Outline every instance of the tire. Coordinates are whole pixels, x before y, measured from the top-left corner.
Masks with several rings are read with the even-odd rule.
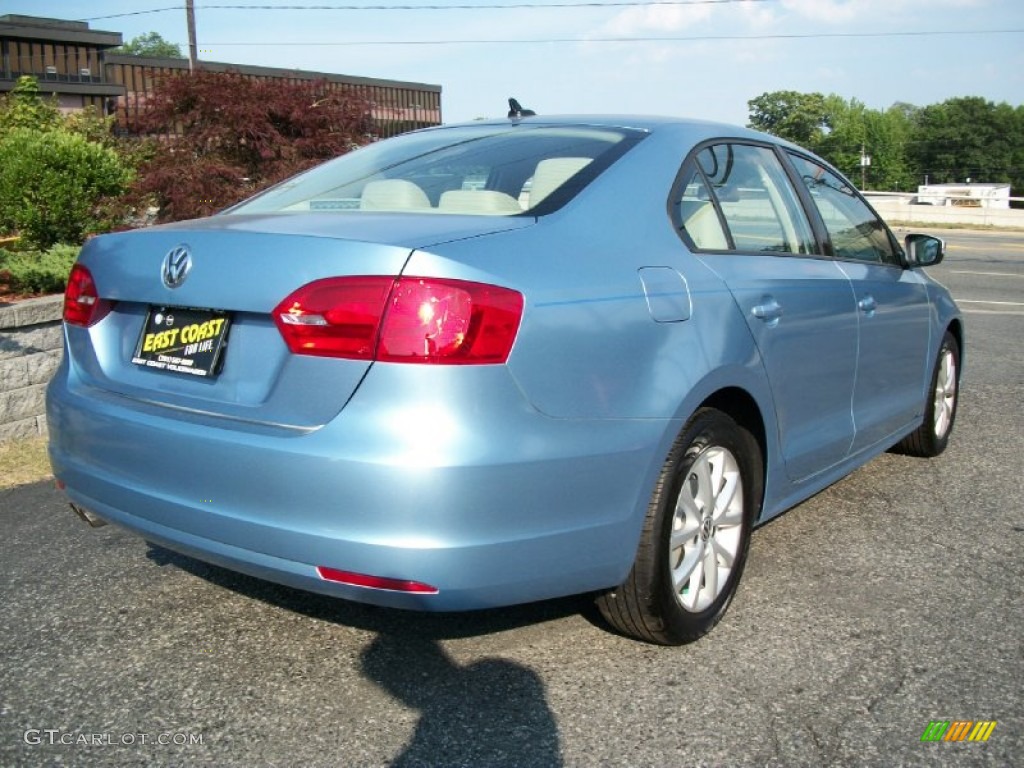
[[[955,420],[959,395],[960,351],[956,338],[947,330],[940,346],[933,371],[923,422],[918,428],[895,446],[896,452],[919,457],[934,457],[945,451]]]
[[[678,436],[664,464],[649,505],[635,562],[623,585],[597,598],[597,604],[606,621],[620,633],[649,642],[673,646],[695,641],[712,629],[723,616],[734,594],[746,561],[752,525],[760,508],[763,489],[763,463],[760,448],[750,433],[721,411],[704,407],[696,412]]]

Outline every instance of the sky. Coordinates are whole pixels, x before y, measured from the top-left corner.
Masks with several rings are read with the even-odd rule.
[[[419,82],[442,86],[442,112],[445,123],[505,115],[509,95],[540,114],[632,113],[689,116],[745,125],[749,118],[748,101],[768,91],[830,92],[880,110],[900,101],[922,106],[958,96],[978,96],[1016,106],[1024,103],[1024,0],[592,0],[195,0],[199,59]],[[154,30],[187,52],[185,0],[0,0],[0,12],[89,21],[90,28],[123,33],[125,41]]]

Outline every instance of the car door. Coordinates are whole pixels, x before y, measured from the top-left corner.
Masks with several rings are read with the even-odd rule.
[[[790,158],[804,182],[827,231],[833,252],[838,264],[851,281],[856,301],[860,343],[853,399],[853,415],[856,432],[853,449],[857,452],[893,438],[920,420],[924,403],[925,378],[928,372],[929,308],[927,289],[920,274],[903,267],[898,248],[887,227],[848,183],[816,162],[792,153]]]
[[[849,279],[832,259],[820,256],[808,219],[778,156],[771,147],[742,143],[719,143],[703,149],[682,176],[678,201],[680,229],[694,252],[724,280],[744,316],[757,345],[773,394],[781,451],[789,477],[797,481],[834,465],[847,455],[855,434],[851,406],[857,356],[857,316]]]

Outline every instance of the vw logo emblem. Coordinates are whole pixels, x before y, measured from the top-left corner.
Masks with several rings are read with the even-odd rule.
[[[189,248],[186,244],[181,244],[170,250],[164,259],[162,265],[162,280],[165,286],[172,289],[179,287],[185,280],[192,266],[192,260]]]

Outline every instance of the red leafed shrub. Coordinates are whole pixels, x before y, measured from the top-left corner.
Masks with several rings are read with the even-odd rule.
[[[199,70],[191,74],[170,75],[162,79],[147,100],[144,112],[131,128],[133,133],[160,137],[153,157],[142,165],[133,191],[141,198],[153,199],[159,208],[159,221],[171,221],[208,215],[300,171],[368,142],[371,125],[368,102],[328,81],[290,82],[278,79],[246,77],[236,72],[218,73]]]

